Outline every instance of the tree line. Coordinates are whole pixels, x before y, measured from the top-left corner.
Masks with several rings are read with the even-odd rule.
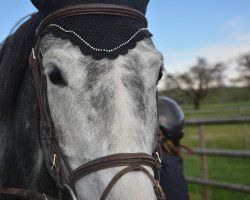
[[[201,102],[210,95],[211,89],[216,88],[221,88],[225,87],[225,73],[226,67],[225,63],[220,62],[220,63],[211,64],[204,58],[198,58],[196,64],[191,67],[187,71],[180,73],[170,74],[172,73],[166,73],[164,80],[165,88],[164,95],[171,91],[176,91],[176,95],[179,91],[183,96],[183,98],[188,98],[190,103],[191,101],[195,109],[200,109]],[[241,54],[237,59],[237,70],[240,75],[238,78],[231,79],[230,82],[234,84],[240,85],[250,91],[250,51],[242,56]]]

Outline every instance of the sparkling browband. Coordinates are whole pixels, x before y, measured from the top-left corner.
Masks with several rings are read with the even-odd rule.
[[[78,38],[86,45],[90,48],[95,51],[102,52],[113,52],[119,49],[127,44],[137,35],[142,31],[147,30],[147,28],[143,28],[139,29],[136,33],[132,35],[129,39],[118,46],[112,49],[102,49],[96,48],[94,47],[85,40],[75,32],[71,30],[67,30],[60,26],[56,24],[50,24],[49,27],[55,27],[67,33],[71,33],[75,35]]]

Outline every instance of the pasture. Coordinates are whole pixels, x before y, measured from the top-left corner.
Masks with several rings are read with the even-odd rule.
[[[242,125],[236,124],[234,125],[209,125],[205,126],[205,135],[207,148],[227,149],[234,150],[241,150],[250,149],[250,124]],[[246,185],[250,186],[250,160],[246,159],[236,158],[208,157],[208,163],[209,179]],[[184,111],[186,114],[186,119],[190,118],[190,116],[197,118],[225,117],[244,116],[250,115],[250,102],[237,102],[235,103],[219,104],[207,105],[203,105],[203,109],[197,112],[193,111],[190,106],[183,106]],[[245,200],[250,200],[250,194],[229,191],[210,187],[209,190],[210,196],[210,200],[225,200],[223,199],[232,200],[236,199]],[[185,171],[185,176],[201,177],[200,161],[199,156],[184,155]],[[198,135],[198,127],[194,126],[185,126],[185,136],[182,142],[182,144],[192,148],[199,148]],[[191,185],[190,183],[189,187],[191,200],[202,200],[202,187],[197,185]]]

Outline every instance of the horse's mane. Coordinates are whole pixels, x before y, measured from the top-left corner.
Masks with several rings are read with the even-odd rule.
[[[23,78],[25,72],[28,66],[28,58],[32,48],[35,44],[36,40],[35,36],[35,32],[42,18],[40,13],[36,13],[31,15],[31,17],[25,22],[13,33],[6,38],[0,51],[0,120],[7,116],[10,116],[11,112],[12,112],[16,102],[17,97]]]

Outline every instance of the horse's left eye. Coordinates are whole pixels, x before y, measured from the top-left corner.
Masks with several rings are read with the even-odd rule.
[[[48,74],[50,81],[55,85],[65,85],[66,82],[64,80],[60,72],[60,71],[57,66],[53,66],[51,70]]]
[[[160,69],[157,82],[160,80],[161,80],[161,79],[163,75],[163,65]]]

